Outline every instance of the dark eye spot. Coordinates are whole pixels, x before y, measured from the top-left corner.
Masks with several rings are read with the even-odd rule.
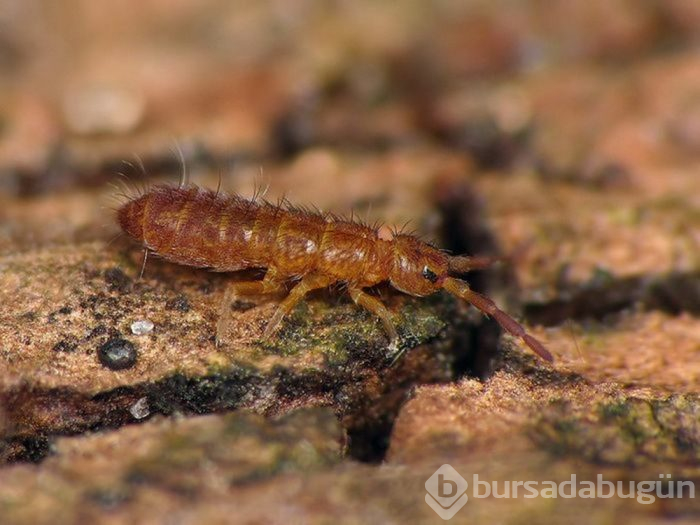
[[[423,269],[422,274],[423,277],[432,283],[433,283],[437,282],[438,278],[438,276],[427,266],[426,265]]]

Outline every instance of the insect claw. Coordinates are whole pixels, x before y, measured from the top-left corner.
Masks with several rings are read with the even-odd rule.
[[[268,322],[264,330],[262,337],[263,340],[268,340],[278,331],[281,326],[282,321],[284,316],[284,311],[278,308]]]

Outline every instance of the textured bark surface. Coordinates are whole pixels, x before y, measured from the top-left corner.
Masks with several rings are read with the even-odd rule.
[[[410,2],[123,2],[111,6],[80,0],[58,3],[6,1],[0,16],[0,522],[16,524],[67,522],[443,523],[425,501],[425,481],[446,462],[465,477],[496,482],[585,480],[656,481],[663,475],[700,484],[700,60],[700,11],[694,1]],[[289,315],[276,338],[260,338],[278,299],[232,303],[225,344],[216,346],[214,338],[227,282],[257,277],[255,273],[221,274],[184,268],[151,257],[141,279],[142,250],[119,233],[113,209],[151,183],[178,182],[182,155],[192,182],[252,197],[255,193],[394,227],[404,226],[454,253],[509,255],[512,263],[468,275],[470,283],[524,322],[556,357],[553,366],[538,360],[491,321],[445,294],[417,300],[380,286],[376,291],[391,311],[408,352],[393,367],[380,321],[354,306],[341,288],[313,294]],[[632,498],[471,498],[453,522],[693,522],[700,511],[696,498],[658,499],[648,506]]]

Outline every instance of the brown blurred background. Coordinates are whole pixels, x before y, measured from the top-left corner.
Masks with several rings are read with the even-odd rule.
[[[65,2],[3,0],[0,6],[0,186],[12,194],[25,194],[98,181],[109,176],[100,170],[136,153],[157,165],[176,138],[192,157],[203,159],[290,154],[313,144],[333,144],[343,148],[379,147],[426,140],[447,141],[471,151],[478,159],[502,163],[517,152],[498,143],[526,130],[539,162],[556,171],[574,171],[573,165],[598,138],[613,112],[642,110],[645,72],[632,71],[641,59],[658,64],[690,55],[699,43],[700,7],[693,1],[466,1],[405,2],[343,1],[119,1],[107,3],[69,0]],[[629,82],[636,93],[625,93],[623,101],[605,104],[611,83]],[[682,92],[682,100],[664,101],[668,113],[681,104],[696,108],[697,94]],[[698,141],[693,123],[680,123],[678,131],[689,142]]]

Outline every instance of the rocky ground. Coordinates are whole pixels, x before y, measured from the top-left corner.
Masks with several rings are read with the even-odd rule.
[[[452,522],[696,522],[700,506],[690,494],[641,504],[640,498],[474,497],[474,474],[502,489],[508,481],[608,480],[616,482],[700,483],[700,125],[700,10],[693,1],[416,2],[386,3],[125,1],[109,6],[81,0],[58,3],[5,0],[0,6],[0,523],[443,523],[426,502],[426,479],[447,462],[470,482],[469,500]],[[554,364],[544,363],[474,310],[445,294],[417,300],[383,287],[377,289],[397,323],[405,356],[393,367],[382,325],[336,289],[313,294],[289,316],[277,338],[260,337],[276,301],[233,303],[223,345],[214,341],[226,283],[254,276],[215,274],[149,259],[141,279],[142,253],[114,223],[114,208],[153,182],[177,182],[183,164],[198,185],[251,196],[256,192],[398,228],[407,222],[420,236],[454,252],[509,255],[512,263],[469,275],[469,282],[518,317],[555,354]]]

